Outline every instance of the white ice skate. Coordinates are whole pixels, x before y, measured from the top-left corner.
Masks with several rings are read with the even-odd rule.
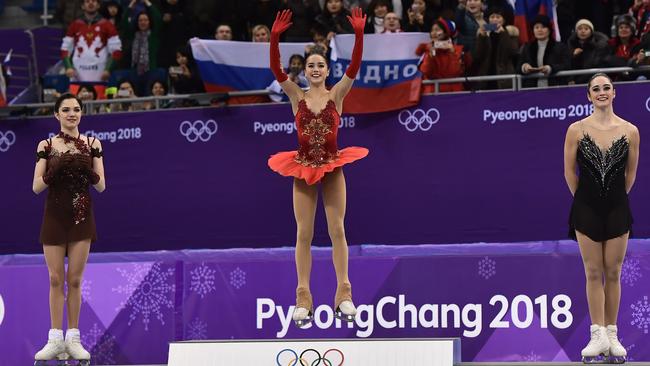
[[[78,361],[79,365],[86,366],[90,365],[90,353],[84,349],[81,343],[79,335],[71,335],[67,334],[65,342],[65,352],[69,354],[69,359]]]
[[[339,319],[343,320],[347,322],[354,322],[357,312],[356,308],[352,302],[352,298],[351,285],[348,283],[344,283],[338,286],[335,296],[335,317]]]
[[[357,310],[355,306],[352,301],[346,300],[340,303],[336,310],[335,315],[337,318],[348,322],[354,322],[356,314],[357,314]]]
[[[608,325],[606,328],[606,332],[610,343],[610,349],[609,362],[616,364],[621,364],[626,362],[627,356],[627,352],[625,348],[618,339],[617,334],[617,325]]]
[[[34,357],[35,361],[34,365],[46,365],[48,360],[57,360],[64,359],[65,351],[65,345],[63,339],[50,339],[44,347],[36,353]]]
[[[292,319],[297,327],[302,328],[307,327],[313,320],[313,302],[311,294],[309,290],[300,286],[296,291],[296,305],[293,312]]]
[[[608,336],[605,327],[604,327],[595,324],[590,326],[590,340],[587,346],[582,351],[582,361],[587,364],[598,363],[607,363],[610,350],[610,345]]]

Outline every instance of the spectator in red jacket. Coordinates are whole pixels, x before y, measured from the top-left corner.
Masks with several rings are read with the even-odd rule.
[[[429,80],[459,77],[465,75],[465,71],[469,68],[470,61],[469,57],[464,51],[462,46],[455,44],[453,39],[456,34],[456,27],[454,22],[439,17],[434,23],[430,31],[431,42],[420,44],[416,50],[416,54],[423,57],[420,68],[425,80]],[[461,91],[464,90],[462,83],[446,83],[440,85],[439,92]],[[434,85],[426,85],[422,88],[424,93],[431,93],[435,91]]]
[[[79,81],[104,81],[108,80],[113,62],[121,59],[121,42],[115,27],[110,21],[103,19],[99,13],[100,5],[98,0],[83,0],[84,15],[70,24],[61,45],[61,53],[66,69],[66,75]]]
[[[608,59],[608,66],[626,66],[630,60],[635,58],[636,54],[634,51],[636,47],[640,42],[639,38],[635,36],[636,32],[636,23],[633,17],[627,14],[622,14],[616,20],[616,25],[617,33],[616,37],[610,39],[608,42],[610,56]]]
[[[639,39],[643,37],[646,33],[650,32],[650,0],[635,0],[628,13],[635,18],[636,22],[636,28],[638,33],[634,35],[636,35]]]

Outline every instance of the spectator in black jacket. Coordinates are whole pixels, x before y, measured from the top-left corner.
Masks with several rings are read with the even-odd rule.
[[[186,47],[180,47],[176,53],[176,65],[170,69],[170,73],[171,83],[175,94],[182,94],[201,93],[205,91],[196,65],[193,58],[190,50]]]
[[[576,70],[603,67],[608,50],[608,38],[605,34],[595,31],[592,23],[586,19],[580,19],[575,26],[575,31],[567,41],[571,58],[571,69]],[[578,76],[569,78],[570,83],[576,83],[580,84],[585,83],[589,80],[590,75]]]
[[[328,39],[330,39],[336,34],[340,34],[353,33],[353,28],[347,18],[350,14],[349,10],[344,8],[342,0],[326,0],[322,13],[317,16],[315,20],[319,25],[327,30],[328,34]]]
[[[555,41],[551,36],[551,21],[546,15],[538,15],[531,24],[533,28],[534,40],[524,45],[520,57],[517,70],[525,75],[541,73],[545,76],[537,79],[530,79],[524,80],[524,87],[545,87],[549,85],[562,85],[564,81],[553,77],[547,78],[560,71],[567,70],[570,66],[570,58],[567,46],[562,43]]]
[[[363,33],[384,33],[384,21],[385,17],[389,12],[393,12],[393,6],[389,0],[373,0],[369,5],[367,11],[368,17],[367,15],[366,26]]]

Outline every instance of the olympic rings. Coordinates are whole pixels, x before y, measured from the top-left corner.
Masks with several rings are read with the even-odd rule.
[[[16,140],[16,136],[14,132],[10,130],[6,131],[8,132],[4,132],[0,131],[0,152],[4,152],[8,151],[10,147],[14,144]]]
[[[429,108],[426,112],[422,109],[418,108],[412,112],[407,109],[402,110],[398,115],[399,122],[410,132],[414,132],[419,129],[425,132],[429,130],[435,124],[440,120],[440,113],[438,109],[434,108]],[[432,118],[431,113],[434,113],[435,117]]]
[[[650,112],[650,97],[647,98],[649,99],[646,99],[645,105],[646,109]]]
[[[179,129],[180,133],[188,140],[188,142],[194,143],[198,140],[205,142],[209,141],[213,135],[217,132],[218,128],[217,122],[211,119],[210,119],[205,122],[198,120],[194,121],[193,123],[189,121],[184,121],[180,124]]]
[[[345,358],[341,350],[335,349],[329,349],[321,356],[320,352],[312,348],[304,350],[298,355],[296,351],[287,348],[287,349],[280,350],[276,356],[276,362],[277,366],[342,366]],[[327,355],[331,352],[337,352],[340,356],[340,360],[338,364],[335,364],[333,360],[327,358]],[[289,362],[285,364],[283,364],[280,358],[283,353],[288,353],[293,356]],[[312,357],[308,357],[310,353],[315,355]]]

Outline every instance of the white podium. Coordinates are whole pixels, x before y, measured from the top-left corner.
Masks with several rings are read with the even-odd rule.
[[[186,341],[170,343],[168,366],[300,366],[449,366],[460,363],[461,348],[459,338],[441,338],[435,339],[418,338],[414,339],[337,339],[297,340],[238,340],[216,341]],[[298,359],[302,358],[302,364]]]

